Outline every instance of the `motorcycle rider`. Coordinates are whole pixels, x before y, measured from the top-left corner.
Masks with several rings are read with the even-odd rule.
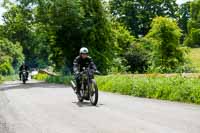
[[[89,55],[88,57],[88,52],[89,52],[87,48],[86,47],[82,47],[80,50],[80,55],[76,57],[73,63],[73,70],[75,77],[77,87],[76,91],[77,90],[76,94],[77,92],[79,95],[80,91],[81,83],[80,84],[81,77],[80,73],[82,72],[84,67],[87,68],[89,67],[92,71],[96,71],[96,69],[97,71],[96,66],[93,61],[91,57]]]
[[[27,65],[26,65],[24,61],[23,63],[20,67],[19,72],[19,77],[21,81],[21,79],[23,70],[27,71],[26,72],[26,80],[28,80],[28,74],[29,76],[28,69],[29,69]]]

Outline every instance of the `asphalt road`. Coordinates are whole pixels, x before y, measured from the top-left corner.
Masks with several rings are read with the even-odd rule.
[[[91,106],[89,102],[82,103],[78,103],[76,97],[71,88],[63,85],[50,84],[33,81],[29,81],[28,84],[24,85],[17,81],[13,82],[8,82],[0,86],[0,133],[200,133],[200,106],[198,105],[187,104],[139,98],[132,97],[100,92],[98,107]]]

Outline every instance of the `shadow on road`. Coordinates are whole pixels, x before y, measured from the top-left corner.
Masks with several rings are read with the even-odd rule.
[[[79,107],[100,107],[104,105],[105,104],[100,104],[102,103],[95,105],[97,106],[93,106],[90,102],[71,102],[75,104]]]
[[[38,88],[36,87],[41,88],[66,88],[66,86],[62,85],[54,84],[50,84],[43,82],[28,82],[25,84],[20,83],[22,82],[18,82],[14,83],[16,82],[10,82],[12,83],[8,83],[1,85],[0,86],[0,91],[6,91],[16,89],[23,89]]]

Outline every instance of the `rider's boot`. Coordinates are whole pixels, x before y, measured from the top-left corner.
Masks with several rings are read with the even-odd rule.
[[[76,90],[76,94],[80,95],[80,89],[81,85],[77,83]]]

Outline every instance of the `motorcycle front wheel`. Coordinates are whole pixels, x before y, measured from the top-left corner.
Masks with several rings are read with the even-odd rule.
[[[24,75],[23,78],[23,84],[26,84],[26,79]]]
[[[98,88],[95,80],[93,79],[92,78],[90,85],[90,101],[92,105],[96,106],[98,102]]]
[[[81,93],[77,94],[78,100],[79,102],[83,102],[84,98],[84,92],[81,88],[80,90],[80,92]]]

